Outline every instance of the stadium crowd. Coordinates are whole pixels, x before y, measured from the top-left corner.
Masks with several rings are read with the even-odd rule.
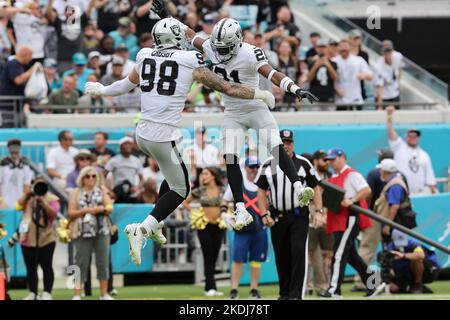
[[[84,86],[87,81],[99,81],[106,86],[126,76],[133,67],[137,52],[142,48],[152,46],[151,30],[158,18],[150,9],[152,1],[136,0],[9,0],[0,2],[0,96],[15,96],[26,97],[23,107],[23,113],[126,112],[126,107],[139,108],[139,88],[125,96],[100,98],[84,95]],[[201,0],[167,0],[166,5],[171,14],[206,38],[211,34],[214,24],[224,17],[228,17],[234,4],[257,4],[258,10],[256,25],[243,26],[244,41],[264,49],[271,65],[302,85],[307,86],[322,102],[331,103],[329,109],[335,109],[338,103],[338,110],[361,109],[361,105],[371,94],[381,110],[381,102],[399,102],[402,55],[394,49],[392,42],[384,41],[380,59],[370,68],[368,54],[361,49],[362,34],[357,30],[352,30],[344,40],[323,39],[317,31],[309,35],[311,47],[306,47],[307,43],[296,22],[287,1],[277,1]],[[186,102],[186,112],[219,112],[223,109],[219,94],[195,83]],[[277,111],[297,111],[301,106],[292,94],[283,92],[263,78],[259,84],[262,89],[273,91],[279,106]],[[0,111],[8,111],[7,103]]]

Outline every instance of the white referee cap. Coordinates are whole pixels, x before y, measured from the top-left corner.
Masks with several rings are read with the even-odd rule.
[[[384,171],[392,173],[397,172],[398,170],[396,162],[392,159],[385,159],[381,161],[376,167]]]

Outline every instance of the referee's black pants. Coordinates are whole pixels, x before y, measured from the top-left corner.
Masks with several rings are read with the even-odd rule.
[[[347,229],[343,232],[334,232],[334,253],[331,268],[331,282],[328,291],[329,293],[339,295],[341,294],[341,285],[344,279],[345,270],[347,262],[357,271],[366,287],[367,285],[367,281],[370,275],[367,271],[368,267],[360,256],[355,245],[355,241],[360,231],[359,226],[359,214],[354,215],[350,214],[347,221]]]
[[[307,281],[308,247],[309,216],[303,214],[297,217],[290,212],[283,215],[275,225],[270,228],[273,247],[274,249],[275,259],[279,281],[279,292],[280,298],[288,299],[303,299]]]

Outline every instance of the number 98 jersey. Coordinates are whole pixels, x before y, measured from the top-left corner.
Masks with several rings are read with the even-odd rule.
[[[212,48],[211,45],[210,38],[203,43],[203,50],[213,64],[213,71],[225,80],[243,84],[255,88],[259,88],[259,74],[257,70],[262,66],[269,63],[262,49],[243,42],[238,49],[237,53],[232,59],[225,63],[221,63],[220,58]],[[245,111],[245,113],[254,109],[267,108],[267,105],[261,100],[248,100],[231,97],[222,93],[225,107],[225,112],[240,112]]]
[[[135,67],[140,79],[141,99],[141,119],[169,125],[176,126],[181,119],[181,113],[185,105],[185,101],[193,83],[192,74],[193,69],[205,66],[202,54],[195,51],[188,51],[176,49],[171,49],[159,50],[151,48],[142,48],[137,55]]]

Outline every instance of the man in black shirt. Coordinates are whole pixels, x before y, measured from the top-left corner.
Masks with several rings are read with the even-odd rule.
[[[284,40],[287,40],[293,48],[295,53],[300,44],[301,38],[300,30],[292,21],[292,14],[288,6],[283,6],[279,8],[277,15],[277,20],[275,24],[269,26],[264,34],[266,40],[270,41],[271,50],[275,51],[280,43]]]
[[[307,256],[308,248],[307,243],[309,224],[309,206],[301,207],[294,195],[294,189],[289,180],[276,163],[272,156],[261,167],[254,182],[258,187],[258,205],[263,215],[263,223],[271,227],[271,234],[279,280],[279,299],[304,299],[308,260]],[[312,164],[305,158],[297,155],[293,152],[294,148],[293,134],[292,130],[281,130],[280,135],[287,153],[291,156],[302,183],[314,189],[315,193],[313,201],[316,209],[313,215],[313,225],[318,227],[325,222],[322,207],[321,193],[318,185],[320,180]],[[269,196],[270,211],[267,211],[267,192]]]
[[[58,65],[58,72],[62,73],[67,70],[72,66],[72,56],[77,52],[83,52],[83,31],[88,22],[88,17],[93,7],[93,1],[91,0],[86,13],[81,10],[78,6],[72,5],[67,5],[64,12],[64,19],[59,18],[56,11],[53,8],[53,4],[54,0],[49,0],[45,12],[46,17],[56,30],[58,41],[58,53],[57,57]]]
[[[317,55],[317,51],[316,51],[318,44],[319,40],[321,39],[321,35],[317,32],[312,32],[310,35],[311,48],[306,52],[306,57],[307,63],[309,63],[313,62],[314,57]]]
[[[330,59],[327,44],[325,40],[319,38],[316,49],[317,55],[312,58],[312,62],[308,64],[309,72],[307,78],[310,84],[310,91],[318,97],[319,101],[324,102],[334,102],[335,91],[334,86],[334,82],[338,79],[337,68],[338,68],[336,63]]]
[[[34,66],[26,71],[25,72],[25,68],[29,65],[32,60],[32,52],[31,48],[27,47],[21,47],[17,53],[14,59],[8,61],[3,68],[3,70],[0,79],[0,95],[5,96],[23,96],[26,83],[33,72]]]
[[[115,156],[115,152],[112,150],[106,147],[107,146],[108,134],[105,132],[96,132],[94,138],[94,143],[95,147],[89,149],[96,157],[97,164],[101,167],[103,167],[107,163],[109,159]]]

